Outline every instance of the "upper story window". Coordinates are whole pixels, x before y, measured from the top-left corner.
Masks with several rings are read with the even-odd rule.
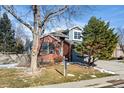
[[[80,39],[81,37],[81,32],[74,32],[74,39]]]

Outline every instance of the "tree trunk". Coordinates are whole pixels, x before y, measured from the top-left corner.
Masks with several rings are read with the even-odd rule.
[[[92,62],[91,60],[90,66],[94,66],[95,64],[94,65],[95,59],[95,57],[92,57]]]
[[[89,55],[88,61],[88,65],[90,65],[91,61],[91,56]]]
[[[32,48],[31,61],[31,69],[33,73],[37,71],[37,63],[38,49],[38,36],[36,35],[34,35]]]
[[[34,27],[33,27],[23,20],[22,21],[21,17],[17,16],[17,15],[13,9],[13,6],[1,6],[7,11],[21,23],[30,29],[33,35],[33,43],[32,47],[31,62],[31,66],[32,72],[35,72],[37,69],[37,58],[39,50],[37,49],[41,46],[39,46],[40,42],[39,44],[40,36],[44,33],[46,26],[46,25],[51,18],[62,14],[68,7],[66,6],[62,8],[57,9],[57,10],[52,12],[48,12],[44,18],[42,19],[44,20],[41,20],[40,11],[40,6],[38,5],[32,5],[32,7],[34,18],[33,16],[34,20]]]
[[[34,25],[33,38],[32,52],[31,57],[31,67],[32,73],[36,72],[37,70],[37,58],[38,54],[39,40],[40,36],[39,35],[39,25],[38,24],[39,20],[38,20],[40,12],[40,8],[39,7],[41,6],[33,5],[32,8],[33,8],[34,20]]]

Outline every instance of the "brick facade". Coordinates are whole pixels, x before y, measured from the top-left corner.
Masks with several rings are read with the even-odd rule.
[[[61,42],[63,41],[53,36],[49,35],[46,36],[42,37],[40,40],[39,52],[38,57],[38,61],[41,62],[55,62],[56,58],[58,61],[62,61],[63,56],[65,56],[69,61],[70,57],[70,44],[67,42],[65,41]],[[45,48],[44,46],[43,48],[44,45],[42,44],[46,44]],[[51,47],[52,44],[52,49]],[[47,48],[46,50],[44,49]]]

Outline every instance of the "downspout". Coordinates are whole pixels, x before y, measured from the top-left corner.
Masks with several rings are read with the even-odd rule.
[[[72,48],[70,43],[69,46],[69,60],[71,63],[72,59],[72,49],[70,48]]]

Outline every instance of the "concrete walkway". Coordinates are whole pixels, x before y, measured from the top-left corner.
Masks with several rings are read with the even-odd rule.
[[[78,88],[91,87],[100,87],[112,85],[110,83],[106,83],[106,81],[112,80],[119,79],[119,76],[113,76],[111,77],[99,78],[97,79],[85,80],[74,82],[64,83],[60,84],[56,84],[43,86],[39,86],[39,88]]]
[[[40,87],[45,88],[77,88],[92,87],[102,87],[112,85],[112,84],[107,82],[107,81],[114,80],[124,79],[124,63],[121,63],[117,61],[104,61],[100,60],[96,62],[98,68],[100,68],[114,72],[119,75],[117,76],[113,76],[100,78],[88,80],[84,80],[75,82],[71,82],[67,83],[57,84],[42,86],[39,87],[42,88]]]

